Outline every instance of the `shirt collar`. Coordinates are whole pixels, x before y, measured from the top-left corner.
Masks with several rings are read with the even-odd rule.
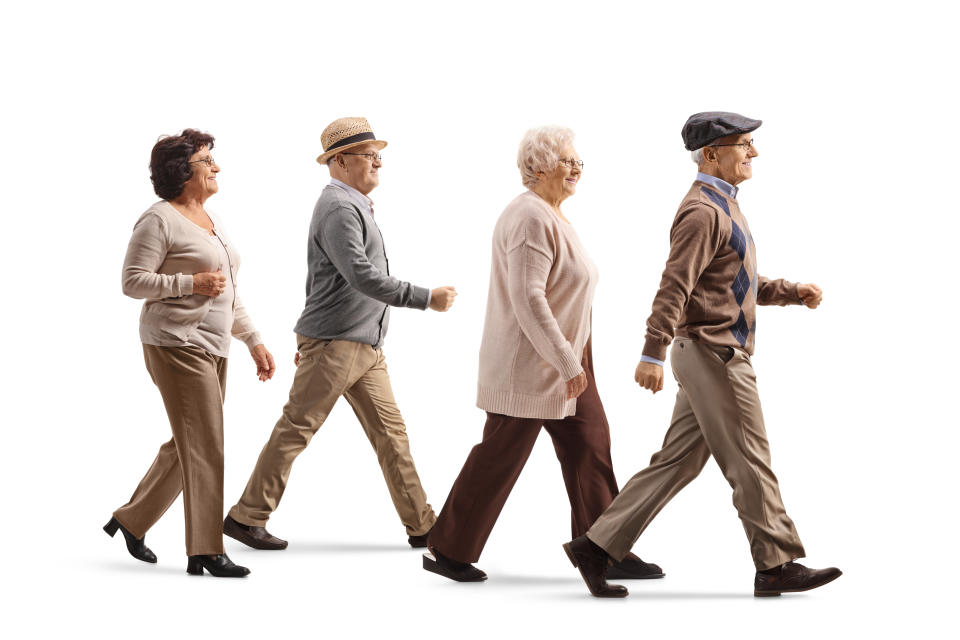
[[[373,215],[373,201],[368,197],[349,185],[335,178],[331,178],[331,185],[340,188],[345,191],[352,200],[371,215]]]
[[[697,172],[696,180],[706,183],[714,187],[729,197],[735,200],[739,189],[735,186],[721,179],[711,175],[700,172]]]

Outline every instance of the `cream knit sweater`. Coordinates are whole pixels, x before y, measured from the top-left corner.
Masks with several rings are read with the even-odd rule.
[[[566,400],[565,382],[581,373],[583,351],[590,334],[590,311],[598,273],[572,226],[559,218],[545,201],[532,191],[527,191],[513,200],[502,213],[494,229],[490,281],[484,330],[479,359],[478,407],[489,412],[524,418],[560,419],[575,414],[576,400]]]

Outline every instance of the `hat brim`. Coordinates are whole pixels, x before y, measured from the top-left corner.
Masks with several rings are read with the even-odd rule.
[[[378,150],[382,149],[387,146],[387,142],[383,140],[363,140],[336,148],[326,152],[317,157],[316,162],[326,165],[331,158],[339,153],[367,144],[376,144]]]

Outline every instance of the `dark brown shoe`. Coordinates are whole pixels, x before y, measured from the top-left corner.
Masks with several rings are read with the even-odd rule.
[[[654,579],[663,578],[665,575],[661,568],[656,564],[645,562],[633,553],[629,553],[624,559],[618,562],[612,560],[612,565],[607,570],[606,577],[609,579]]]
[[[456,561],[441,554],[435,549],[431,548],[429,553],[423,555],[423,569],[429,571],[458,582],[481,582],[487,580],[487,575],[481,570],[468,563]]]
[[[430,530],[420,535],[408,536],[408,544],[413,548],[427,548],[427,540],[431,530],[432,530],[432,526]]]
[[[810,590],[824,585],[841,576],[842,572],[838,568],[811,569],[794,562],[789,562],[777,568],[756,572],[754,596],[759,597],[778,596],[782,593],[801,592]]]
[[[578,568],[583,579],[593,596],[607,598],[621,598],[628,596],[628,591],[624,586],[608,584],[606,580],[606,571],[611,557],[601,548],[584,535],[562,545],[573,566]]]
[[[255,549],[266,550],[281,550],[287,548],[288,542],[272,535],[263,527],[245,525],[237,521],[228,515],[225,519],[223,525],[223,533],[228,536],[246,545]]]

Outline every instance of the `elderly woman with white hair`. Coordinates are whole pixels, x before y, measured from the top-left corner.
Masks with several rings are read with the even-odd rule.
[[[611,460],[609,428],[594,380],[590,345],[592,300],[599,273],[560,205],[575,192],[584,166],[573,146],[573,133],[569,129],[551,126],[528,131],[519,145],[518,164],[527,191],[514,199],[502,213],[494,229],[489,293],[480,355],[477,405],[488,413],[481,443],[473,447],[427,540],[430,553],[424,555],[423,568],[459,582],[485,581],[486,574],[470,564],[477,561],[508,496],[532,450],[541,428],[545,428],[553,440],[572,509],[572,532],[581,536],[618,493]],[[645,563],[631,554],[615,567],[617,577],[652,578],[664,575],[658,566]]]

